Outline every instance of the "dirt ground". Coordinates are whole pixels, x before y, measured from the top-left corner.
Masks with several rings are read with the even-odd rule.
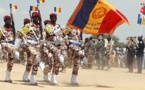
[[[134,73],[130,73],[126,72],[129,70],[126,68],[112,68],[112,70],[110,71],[105,71],[94,69],[84,69],[80,68],[79,70],[79,74],[78,78],[79,86],[72,86],[70,83],[71,73],[72,69],[67,68],[67,69],[66,73],[59,73],[58,77],[57,75],[58,83],[60,83],[56,86],[50,85],[50,83],[46,82],[43,81],[43,74],[41,70],[39,69],[37,77],[38,85],[39,86],[33,86],[28,83],[22,81],[22,76],[25,69],[25,66],[20,64],[15,64],[12,71],[11,76],[12,81],[13,79],[13,83],[8,83],[4,82],[6,70],[6,63],[0,63],[0,90],[39,90],[78,90],[145,90],[145,71],[144,69],[142,74],[137,74],[136,71],[137,71],[135,68]]]

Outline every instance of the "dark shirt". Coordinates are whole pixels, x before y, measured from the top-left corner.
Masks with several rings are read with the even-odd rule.
[[[137,51],[136,55],[139,56],[143,56],[144,54],[144,42],[142,41],[138,43]]]

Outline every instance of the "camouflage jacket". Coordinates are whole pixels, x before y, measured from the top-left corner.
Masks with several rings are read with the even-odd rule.
[[[53,41],[54,33],[55,30],[60,29],[60,25],[58,24],[57,23],[54,27],[52,24],[47,24],[44,29],[44,30],[46,33],[46,35],[45,40],[49,41]]]
[[[39,26],[34,24],[33,22],[30,23],[25,25],[20,31],[25,37],[27,39],[36,40],[40,40],[40,36],[41,36],[39,28]]]
[[[3,27],[1,28],[0,29],[0,40],[3,41],[14,41],[14,34],[12,30],[12,28],[7,28]],[[7,29],[8,29],[8,30],[7,31]]]

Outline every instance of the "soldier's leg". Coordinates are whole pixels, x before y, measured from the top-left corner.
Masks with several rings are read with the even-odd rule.
[[[57,84],[56,75],[58,75],[59,74],[59,68],[60,68],[60,65],[61,63],[59,62],[59,60],[57,60],[57,63],[54,63],[54,65],[53,64],[52,77],[51,77],[51,81],[49,82],[54,85]],[[54,62],[55,62],[55,61]]]
[[[5,81],[8,82],[12,83],[10,76],[10,73],[14,64],[14,62],[15,50],[10,47],[7,47],[8,55],[7,69]]]
[[[50,57],[51,56],[47,56],[47,61],[45,63],[45,67],[43,72],[44,74],[44,78],[43,76],[44,81],[50,82],[51,79],[50,74],[51,76],[52,64],[52,56]]]
[[[69,55],[68,60],[69,58],[69,68],[71,68],[73,63],[73,56]]]
[[[91,55],[89,55],[88,62],[88,68],[92,68],[93,56]]]
[[[112,63],[111,57],[106,58],[108,59],[107,68],[106,70],[111,70],[111,61]]]
[[[66,72],[66,68],[68,56],[66,55],[64,55],[64,63],[60,65],[62,65],[62,70],[59,72]]]
[[[23,65],[25,61],[24,55],[24,51],[21,47],[21,49],[19,49],[19,61],[22,62]]]
[[[38,50],[32,50],[34,51],[30,51],[32,52],[33,60],[32,73],[31,74],[30,83],[33,85],[37,85],[36,77],[38,70],[39,65],[39,61],[37,60],[40,60],[40,53],[36,51]]]
[[[23,75],[23,81],[28,82],[31,81],[29,80],[28,76],[30,72],[33,64],[33,58],[32,55],[30,56],[28,55],[28,57],[27,57],[27,64],[26,64],[26,69]],[[29,53],[28,53],[29,54]]]
[[[74,60],[73,67],[71,80],[71,84],[75,85],[79,85],[78,84],[76,79],[78,75],[79,66],[80,58],[75,58]]]

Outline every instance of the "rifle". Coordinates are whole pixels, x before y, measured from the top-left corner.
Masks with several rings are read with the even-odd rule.
[[[15,40],[15,25],[13,16],[12,11],[12,9],[10,9],[10,14],[12,22],[12,28],[14,36],[14,42]]]
[[[39,9],[38,7],[38,11],[40,15],[39,22],[39,26],[41,27],[39,27],[41,34],[40,40],[43,40],[43,36],[42,31],[43,33],[42,21],[41,14]],[[39,5],[36,6],[39,7]]]

